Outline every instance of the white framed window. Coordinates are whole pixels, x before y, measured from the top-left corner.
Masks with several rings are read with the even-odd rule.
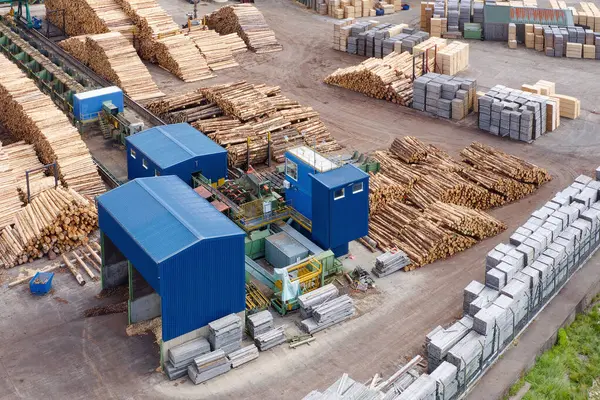
[[[142,160],[142,164],[145,169],[148,169],[147,161],[144,157]]]
[[[132,147],[130,150],[130,156],[135,159],[136,157],[136,152]]]
[[[344,198],[345,194],[345,192],[344,188],[340,188],[340,189],[335,190],[334,195],[334,200],[338,200]]]
[[[286,175],[292,179],[296,181],[298,180],[298,173],[297,164],[294,162],[288,159],[286,159],[285,167],[286,169]]]
[[[155,169],[155,176],[160,176],[161,175],[159,170],[157,169]]]
[[[359,182],[352,185],[352,193],[354,194],[359,193],[363,191],[363,182]]]

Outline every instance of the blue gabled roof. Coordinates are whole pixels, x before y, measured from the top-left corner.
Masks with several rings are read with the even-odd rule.
[[[126,139],[129,143],[142,152],[152,161],[162,169],[164,169],[184,161],[200,156],[221,153],[226,153],[227,151],[196,129],[186,123],[174,124],[154,127],[128,137]]]
[[[223,214],[218,211],[206,200],[199,195],[177,176],[160,176],[148,178],[139,178],[129,182],[100,196],[98,200],[99,205],[108,213],[154,262],[159,263],[179,252],[203,240],[225,236],[244,235],[243,231]]]
[[[369,175],[353,165],[349,164],[326,172],[315,174],[311,174],[314,179],[329,189],[337,188],[356,181],[362,180],[369,177]]]

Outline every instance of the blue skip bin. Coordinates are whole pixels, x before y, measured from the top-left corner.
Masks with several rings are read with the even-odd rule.
[[[49,292],[52,286],[52,281],[55,273],[49,272],[37,272],[34,276],[30,281],[29,285],[31,293],[37,295],[43,295]]]

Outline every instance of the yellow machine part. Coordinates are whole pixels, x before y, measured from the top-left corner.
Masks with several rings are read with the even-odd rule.
[[[295,276],[290,278],[291,282],[296,282],[298,280],[302,293],[307,293],[320,287],[321,281],[321,276],[323,269],[321,262],[316,259],[312,258],[304,262],[296,265],[288,269],[288,274],[295,274]],[[275,285],[280,291],[282,288],[282,284],[281,280],[275,281]]]
[[[250,282],[246,284],[246,311],[261,310],[269,308],[269,301],[264,295],[256,286],[254,283]]]

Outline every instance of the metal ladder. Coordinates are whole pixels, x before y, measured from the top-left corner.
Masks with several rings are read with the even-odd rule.
[[[111,129],[108,123],[105,118],[104,111],[100,111],[98,116],[99,116],[98,122],[99,120],[100,129],[103,134],[104,139],[112,139],[112,134]]]

